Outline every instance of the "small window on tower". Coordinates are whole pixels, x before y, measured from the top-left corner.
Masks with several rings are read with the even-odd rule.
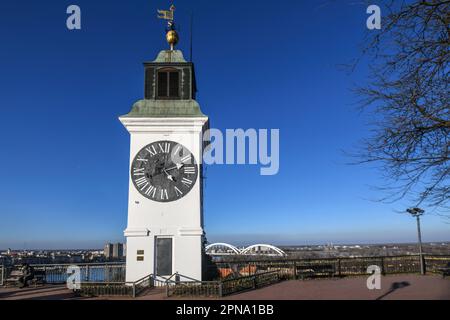
[[[178,97],[179,95],[179,73],[177,72],[170,72],[169,75],[169,97]]]
[[[167,96],[168,84],[168,73],[166,72],[159,72],[158,75],[158,97],[165,97]]]
[[[158,72],[158,84],[157,86],[158,98],[165,99],[172,99],[180,97],[179,82],[180,78],[179,76],[179,72],[172,69],[170,70],[162,70]]]

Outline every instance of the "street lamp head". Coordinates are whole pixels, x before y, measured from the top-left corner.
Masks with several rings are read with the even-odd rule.
[[[416,208],[410,208],[406,210],[409,213],[414,216],[419,216],[423,214],[426,211],[420,208],[414,207]]]

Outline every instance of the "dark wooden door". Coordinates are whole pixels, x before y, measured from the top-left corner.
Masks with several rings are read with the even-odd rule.
[[[156,238],[156,275],[165,276],[173,274],[172,265],[172,251],[173,249],[172,238]]]

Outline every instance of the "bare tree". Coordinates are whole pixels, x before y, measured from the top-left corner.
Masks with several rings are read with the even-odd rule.
[[[388,191],[387,196],[381,200],[396,201],[410,196],[417,205],[424,203],[449,217],[450,183],[450,158],[449,154],[450,136],[449,82],[450,34],[450,1],[436,0],[397,1],[390,1],[383,10],[382,30],[368,32],[369,44],[364,50],[364,55],[371,57],[370,76],[368,84],[357,89],[364,110],[371,112],[374,120],[370,136],[365,140],[358,156],[358,163],[376,163],[389,179],[389,185],[383,188]]]

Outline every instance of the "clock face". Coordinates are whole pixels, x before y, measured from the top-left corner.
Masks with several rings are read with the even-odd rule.
[[[131,178],[136,189],[145,197],[151,200],[159,202],[168,202],[177,200],[185,196],[192,189],[196,182],[198,175],[198,170],[195,158],[189,150],[181,144],[171,141],[156,141],[144,147],[138,152],[133,161],[131,168]]]

